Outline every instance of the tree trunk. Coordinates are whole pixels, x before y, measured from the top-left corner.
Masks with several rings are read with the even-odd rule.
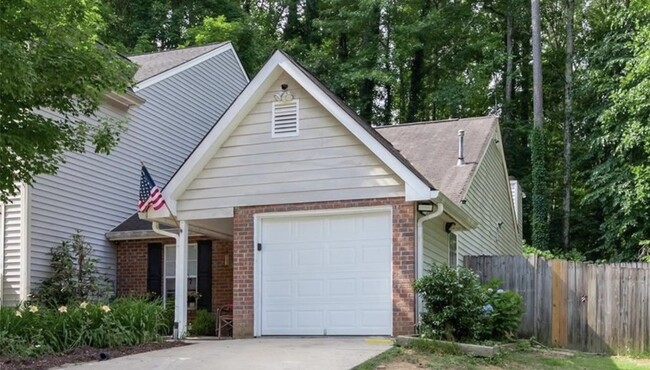
[[[532,32],[533,65],[533,117],[534,127],[537,129],[543,129],[543,107],[542,84],[542,68],[541,31],[540,0],[531,0]]]
[[[507,2],[506,17],[506,69],[505,80],[504,103],[504,116],[506,120],[511,118],[512,91],[513,79],[512,75],[513,73],[513,39],[512,35],[513,31],[512,16],[512,11],[510,5],[510,1]]]
[[[300,24],[298,16],[298,0],[290,0],[288,6],[288,10],[287,21],[286,25],[284,29],[283,36],[284,40],[291,40],[295,38],[300,36]]]
[[[566,14],[565,73],[564,105],[565,110],[564,123],[564,160],[565,164],[563,181],[564,189],[563,214],[563,244],[566,251],[570,250],[570,225],[571,203],[571,158],[573,115],[573,60],[574,44],[573,33],[574,11],[574,0],[566,0]]]
[[[361,47],[361,52],[367,55],[367,59],[364,64],[363,69],[368,73],[376,68],[379,57],[380,44],[379,44],[381,15],[379,5],[374,5],[371,10],[368,24],[362,34]],[[359,92],[359,96],[361,105],[360,112],[360,116],[369,124],[375,123],[373,112],[374,108],[376,81],[370,77],[366,77],[361,82],[361,86]]]
[[[532,33],[533,65],[533,121],[534,125],[531,137],[531,156],[533,191],[532,242],[534,247],[543,250],[548,250],[549,243],[549,239],[547,215],[547,202],[546,191],[547,183],[545,167],[545,144],[543,126],[542,76],[541,43],[541,31],[540,0],[531,0]]]
[[[406,118],[407,122],[411,122],[421,120],[423,115],[423,109],[422,105],[424,98],[424,80],[426,76],[425,54],[424,45],[426,45],[428,36],[420,32],[417,36],[419,45],[413,54],[412,60],[410,64],[410,84],[408,98],[408,105]],[[425,0],[422,5],[420,13],[420,19],[425,20],[429,14],[433,5],[431,1]]]

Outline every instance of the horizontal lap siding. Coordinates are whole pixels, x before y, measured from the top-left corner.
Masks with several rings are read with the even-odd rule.
[[[4,214],[0,214],[0,225],[3,229],[0,233],[3,237],[2,261],[4,265],[3,268],[2,282],[3,289],[1,297],[3,306],[12,306],[20,302],[20,295],[21,283],[20,279],[21,243],[21,229],[22,221],[21,212],[22,198],[20,193],[15,196],[9,198],[9,202],[4,205]]]
[[[423,237],[424,241],[423,256],[423,272],[425,275],[434,264],[448,264],[448,241],[446,232],[444,230],[446,222],[439,218],[436,219],[425,221],[423,225]]]
[[[461,207],[479,222],[478,226],[474,229],[458,233],[458,252],[461,257],[467,255],[522,255],[521,242],[517,236],[513,211],[512,198],[502,156],[496,143],[491,142],[466,195],[466,203]],[[497,227],[499,221],[503,223],[501,227]]]
[[[403,182],[383,164],[339,122],[293,80],[285,74],[280,77],[243,120],[214,156],[181,196],[177,206],[181,217],[187,217],[191,211],[195,215],[217,208],[252,205],[293,203],[347,199],[365,199],[379,197],[398,197],[404,195]],[[271,138],[271,111],[274,100],[273,95],[279,93],[281,84],[287,84],[289,90],[299,101],[299,137]]]
[[[31,194],[31,258],[32,288],[49,275],[50,249],[80,229],[101,261],[99,265],[102,271],[115,276],[115,248],[106,240],[104,235],[136,211],[140,172],[140,160],[144,161],[158,185],[163,186],[243,88],[247,82],[233,52],[227,51],[178,74],[138,91],[137,95],[147,100],[144,104],[131,110],[126,132],[121,135],[119,145],[107,156],[95,154],[90,146],[85,154],[68,153],[56,176],[39,176]],[[104,106],[98,115],[122,119],[124,114],[114,109]]]

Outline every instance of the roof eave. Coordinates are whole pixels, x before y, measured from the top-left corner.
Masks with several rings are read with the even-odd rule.
[[[115,92],[110,92],[105,95],[106,100],[123,108],[127,109],[144,104],[146,100],[140,97],[130,90],[121,93]]]
[[[434,203],[443,205],[445,213],[447,213],[453,220],[457,222],[459,227],[461,231],[464,231],[472,229],[478,226],[478,221],[467,212],[461,208],[445,195],[439,191],[431,191],[431,199]]]

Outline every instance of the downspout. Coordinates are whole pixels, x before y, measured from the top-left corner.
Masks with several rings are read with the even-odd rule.
[[[424,222],[431,220],[440,216],[444,212],[444,207],[442,203],[437,203],[435,211],[418,219],[417,224],[417,240],[416,267],[416,280],[423,276],[423,261],[424,239],[424,233],[423,226]],[[416,294],[415,297],[415,314],[416,324],[419,320],[419,317],[422,305],[420,297]]]
[[[179,235],[177,234],[166,231],[159,228],[159,222],[152,222],[152,230],[156,233],[160,235],[161,235],[175,239],[177,243],[179,239]]]
[[[159,223],[154,221],[152,224],[152,229],[155,233],[175,239],[176,245],[176,266],[175,285],[174,316],[173,339],[180,339],[186,334],[187,324],[187,295],[187,237],[182,235],[183,231],[188,232],[187,221],[181,221],[179,233],[177,234],[159,229]]]

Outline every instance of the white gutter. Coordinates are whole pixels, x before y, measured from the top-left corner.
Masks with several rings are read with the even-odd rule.
[[[175,274],[174,327],[174,339],[179,339],[185,336],[187,329],[187,270],[188,248],[188,232],[189,230],[187,221],[180,221],[180,230],[178,234],[159,229],[159,222],[152,222],[152,230],[156,233],[167,237],[174,238],[176,242],[176,270]],[[164,291],[162,296],[165,297]]]
[[[436,204],[436,209],[434,212],[424,216],[417,220],[417,234],[416,257],[416,280],[423,276],[423,261],[424,257],[423,253],[424,249],[424,222],[431,220],[438,217],[444,213],[444,206],[442,202]],[[416,323],[419,322],[419,315],[422,309],[422,301],[419,295],[415,294],[415,317]],[[432,200],[437,198],[437,196],[432,196]],[[435,193],[439,193],[436,190]]]
[[[156,233],[167,237],[174,238],[177,243],[179,239],[180,235],[160,229],[159,226],[159,222],[153,221],[152,224],[152,230]]]

